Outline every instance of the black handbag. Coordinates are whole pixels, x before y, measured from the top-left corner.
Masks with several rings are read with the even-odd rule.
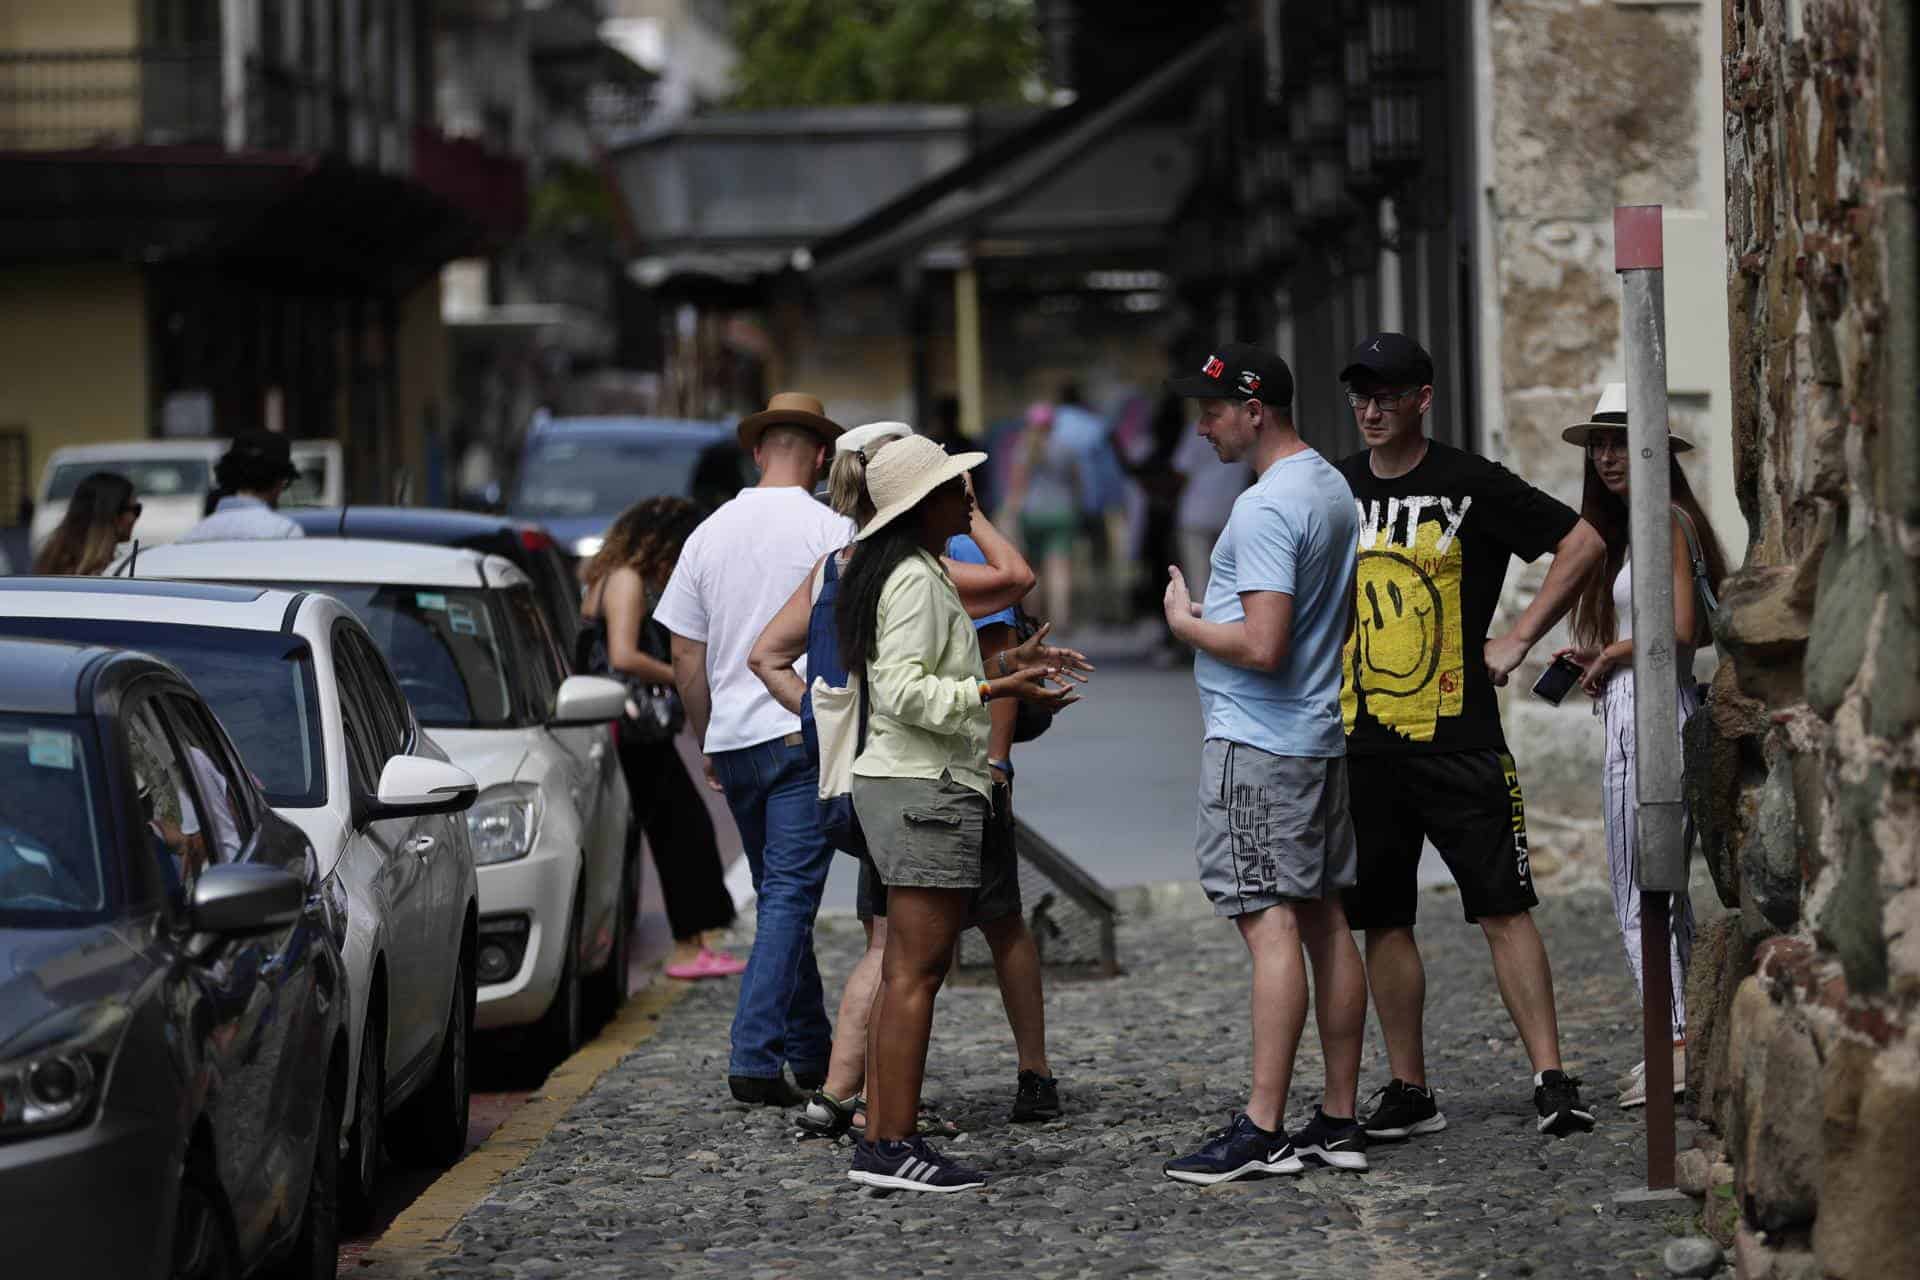
[[[628,688],[625,714],[618,726],[622,741],[653,745],[670,742],[685,725],[685,711],[675,687],[646,682],[612,670],[603,619],[589,619],[582,631],[582,672],[618,680]],[[663,628],[649,616],[641,625],[640,648],[649,655],[670,663],[670,640]]]

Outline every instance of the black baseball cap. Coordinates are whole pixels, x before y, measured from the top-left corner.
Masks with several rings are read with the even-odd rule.
[[[292,464],[289,440],[280,433],[256,430],[237,434],[216,467],[216,472],[224,486],[229,477],[248,483],[270,484],[283,480],[291,481],[299,478],[301,472]]]
[[[1197,373],[1165,380],[1167,389],[1175,395],[1187,398],[1241,400],[1258,399],[1277,408],[1290,408],[1294,390],[1293,376],[1285,361],[1277,354],[1250,344],[1233,342],[1208,355]]]
[[[1380,332],[1362,340],[1350,354],[1348,364],[1338,373],[1341,382],[1352,383],[1358,375],[1365,375],[1381,383],[1397,386],[1424,386],[1433,384],[1434,366],[1430,355],[1418,342],[1403,334],[1395,332]]]

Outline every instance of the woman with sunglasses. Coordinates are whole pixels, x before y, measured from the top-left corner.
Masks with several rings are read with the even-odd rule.
[[[33,573],[51,575],[98,575],[113,562],[118,545],[130,540],[142,508],[131,482],[119,474],[102,471],[86,476],[75,489],[61,521],[42,548],[33,565]]]
[[[853,803],[880,878],[888,887],[888,930],[879,992],[869,1026],[867,1132],[854,1146],[852,1180],[881,1188],[944,1192],[985,1185],[983,1176],[941,1157],[915,1132],[934,1003],[981,874],[981,849],[992,789],[988,761],[991,700],[1013,697],[1059,710],[1077,699],[1056,668],[1036,665],[987,681],[972,621],[940,559],[949,539],[969,530],[974,503],[963,474],[987,459],[980,451],[950,457],[931,439],[909,437],[890,443],[866,468],[867,489],[876,511],[857,536],[860,547],[846,568],[837,602],[836,625],[840,657],[865,682],[869,711],[867,740],[853,767]]]
[[[1582,688],[1597,701],[1605,726],[1603,806],[1614,905],[1635,986],[1644,991],[1640,942],[1640,894],[1637,886],[1635,697],[1631,624],[1632,574],[1628,508],[1629,474],[1625,385],[1608,384],[1590,420],[1564,429],[1563,439],[1585,450],[1582,515],[1605,539],[1606,557],[1582,582],[1571,613],[1572,646],[1558,651],[1583,667]],[[1697,543],[1711,588],[1717,590],[1726,572],[1726,558],[1677,458],[1693,446],[1683,436],[1669,435],[1673,549],[1670,559],[1677,653],[1679,721],[1682,725],[1700,705],[1691,673],[1694,650],[1712,640],[1706,609],[1696,592],[1691,547]],[[1676,894],[1671,913],[1671,998],[1675,1089],[1685,1089],[1686,1016],[1683,989],[1696,926],[1690,901],[1685,893]],[[1620,1080],[1622,1109],[1646,1104],[1645,1061]]]

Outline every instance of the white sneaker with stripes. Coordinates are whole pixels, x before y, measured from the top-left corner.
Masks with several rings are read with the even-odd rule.
[[[855,1140],[852,1166],[848,1179],[869,1186],[886,1189],[945,1193],[982,1187],[987,1183],[984,1175],[951,1161],[934,1150],[924,1138],[916,1137],[903,1142]]]

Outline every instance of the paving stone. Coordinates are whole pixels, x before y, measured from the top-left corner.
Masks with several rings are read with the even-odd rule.
[[[1011,1037],[992,984],[952,984],[939,997],[925,1093],[967,1132],[945,1145],[993,1178],[985,1192],[944,1196],[872,1195],[848,1181],[849,1145],[793,1138],[789,1113],[734,1105],[725,1096],[726,1049],[736,984],[703,982],[665,1016],[658,1034],[608,1073],[546,1140],[453,1231],[454,1254],[433,1269],[448,1280],[490,1276],[654,1274],[689,1278],[1010,1275],[1032,1280],[1184,1273],[1285,1277],[1378,1275],[1664,1277],[1662,1224],[1597,1212],[1644,1174],[1643,1120],[1614,1108],[1603,1083],[1586,1090],[1601,1123],[1597,1132],[1554,1141],[1535,1132],[1530,1072],[1504,1016],[1479,930],[1461,924],[1454,898],[1423,897],[1429,1073],[1451,1124],[1440,1135],[1372,1148],[1367,1175],[1323,1171],[1201,1189],[1166,1181],[1160,1162],[1192,1148],[1245,1102],[1249,973],[1243,945],[1228,924],[1167,914],[1120,922],[1123,976],[1109,981],[1063,981],[1048,985],[1048,1044],[1069,1113],[1054,1124],[1015,1128],[1006,1122],[1015,1076]],[[1605,1083],[1639,1060],[1639,1018],[1604,894],[1583,889],[1544,904],[1538,914],[1559,981],[1563,1052],[1570,1074]],[[1286,1111],[1295,1126],[1311,1117],[1323,1073],[1310,1021]],[[822,971],[833,994],[858,954],[859,934],[830,920],[817,933]],[[1390,1074],[1371,1017],[1361,1091],[1382,1086]]]

